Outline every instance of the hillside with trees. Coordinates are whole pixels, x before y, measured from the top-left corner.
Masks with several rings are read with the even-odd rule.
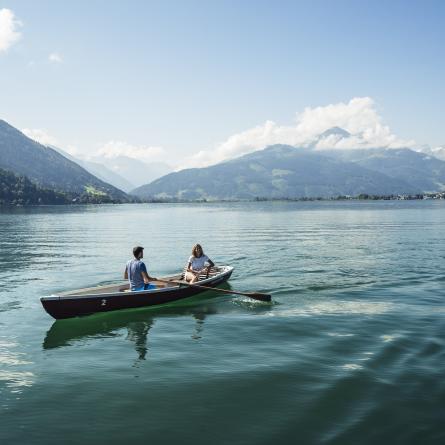
[[[93,204],[114,203],[115,201],[105,193],[95,190],[97,189],[87,187],[83,193],[72,193],[53,190],[39,185],[22,175],[18,175],[14,173],[0,168],[0,206],[15,206],[38,205],[75,204]]]
[[[51,148],[40,144],[31,139],[5,121],[0,120],[0,168],[10,171],[20,176],[24,176],[43,189],[50,189],[79,199],[100,200],[100,202],[126,202],[130,199],[126,193],[99,179],[77,164]]]
[[[1,169],[0,170],[0,205],[28,205],[51,204],[65,204],[71,201],[68,195],[48,189],[40,187],[24,176],[17,175],[11,172]]]

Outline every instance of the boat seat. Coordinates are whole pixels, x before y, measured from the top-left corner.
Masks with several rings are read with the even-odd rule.
[[[159,289],[162,288],[169,287],[172,285],[167,285],[167,284],[155,281],[151,283],[157,286],[155,287]],[[132,291],[128,288],[126,289],[122,288],[118,290],[121,292],[130,292]]]

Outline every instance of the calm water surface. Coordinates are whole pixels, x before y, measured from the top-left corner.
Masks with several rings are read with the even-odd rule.
[[[297,444],[445,444],[445,202],[269,203],[185,205],[140,205],[38,208],[0,212],[0,443],[28,444],[83,443],[106,444]],[[272,293],[273,305],[212,293],[162,308],[131,310],[55,322],[41,307],[39,297],[61,291],[119,280],[133,245],[144,244],[149,272],[156,276],[181,270],[194,243],[200,241],[214,262],[236,267],[229,286],[239,290],[260,290]]]

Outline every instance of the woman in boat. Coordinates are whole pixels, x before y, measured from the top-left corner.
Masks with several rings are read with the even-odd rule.
[[[151,289],[155,289],[157,287],[155,285],[150,283],[150,281],[156,281],[157,279],[149,276],[145,264],[141,260],[143,257],[143,253],[144,247],[138,246],[133,248],[134,259],[130,260],[127,262],[124,274],[124,279],[128,279],[130,283],[130,291],[139,291]]]
[[[212,261],[208,256],[204,254],[203,250],[200,244],[196,244],[192,250],[192,254],[188,261],[187,270],[185,276],[185,280],[191,283],[195,283],[199,279],[199,275],[207,268],[207,275],[209,274],[210,270],[214,265]],[[206,268],[206,263],[208,265]]]

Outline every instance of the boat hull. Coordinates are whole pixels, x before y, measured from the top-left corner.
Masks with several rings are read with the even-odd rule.
[[[68,294],[57,296],[43,297],[40,299],[43,306],[47,313],[56,319],[63,319],[125,309],[146,307],[165,304],[191,297],[206,291],[206,290],[188,286],[184,284],[178,287],[167,288],[136,292],[125,292],[99,293],[92,295],[82,295]],[[198,283],[210,287],[214,287],[227,281],[230,277],[233,271],[233,267],[225,267],[222,273]]]

